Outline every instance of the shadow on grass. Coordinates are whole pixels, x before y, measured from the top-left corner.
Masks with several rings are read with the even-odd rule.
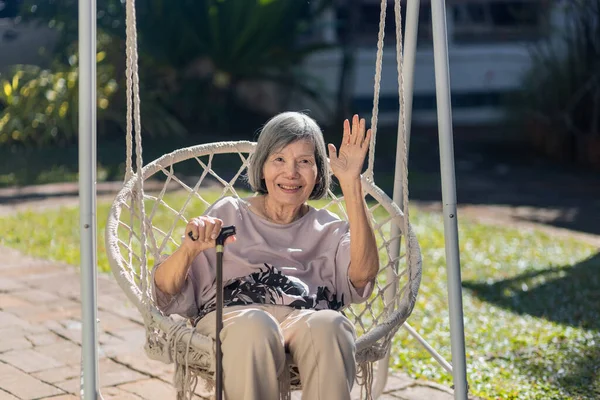
[[[490,284],[464,281],[463,286],[481,299],[516,313],[529,315],[564,325],[585,329],[593,332],[589,341],[581,346],[571,346],[567,338],[557,338],[565,360],[569,360],[569,367],[552,364],[552,357],[531,359],[516,357],[515,362],[518,368],[532,375],[545,376],[552,373],[556,382],[576,399],[600,398],[600,347],[597,342],[600,338],[600,252],[574,266],[565,266],[530,272]],[[593,392],[594,397],[588,397]]]
[[[574,266],[565,266],[530,272],[490,284],[477,282],[464,282],[463,286],[481,299],[520,314],[526,314],[567,325],[600,331],[600,252]]]

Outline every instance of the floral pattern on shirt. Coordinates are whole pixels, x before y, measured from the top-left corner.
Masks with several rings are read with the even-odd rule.
[[[307,285],[297,278],[285,275],[277,267],[264,263],[265,268],[244,277],[234,279],[225,283],[223,290],[223,301],[224,307],[228,306],[258,304],[284,305],[299,309],[327,309],[338,310],[344,307],[343,297],[338,301],[336,293],[332,293],[327,286],[317,286],[317,293],[309,293]],[[216,296],[204,304],[195,320],[196,322],[210,312],[216,310]]]

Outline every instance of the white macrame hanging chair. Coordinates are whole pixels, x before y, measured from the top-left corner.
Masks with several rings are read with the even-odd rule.
[[[219,198],[227,195],[238,196],[238,180],[248,167],[255,144],[249,141],[221,142],[198,145],[173,151],[142,167],[142,155],[135,1],[126,0],[127,57],[127,159],[125,183],[112,204],[105,233],[107,255],[113,273],[119,285],[142,315],[146,330],[145,351],[150,358],[175,365],[174,385],[179,399],[191,399],[199,378],[204,379],[206,387],[211,388],[215,372],[214,340],[199,334],[187,320],[162,314],[154,303],[151,291],[150,270],[161,255],[173,251],[188,220],[191,206],[209,206],[211,202],[204,198],[206,193],[221,189]],[[372,364],[384,357],[389,350],[394,335],[412,312],[420,285],[422,260],[418,241],[409,223],[408,210],[406,135],[404,121],[400,0],[395,2],[400,118],[399,138],[404,144],[402,176],[404,212],[373,182],[373,166],[382,60],[384,25],[387,1],[382,0],[371,127],[373,131],[367,169],[362,177],[362,184],[380,250],[380,269],[373,294],[367,302],[347,308],[344,313],[355,325],[358,338],[356,342],[357,381],[364,385],[366,398],[371,398]],[[293,361],[288,357],[289,374],[284,374],[282,387],[293,390],[301,389],[301,381]],[[326,208],[343,218],[347,218],[343,200],[330,191]],[[225,164],[230,172],[232,154],[239,157],[240,167],[225,180],[219,173],[217,166]],[[195,163],[200,177],[191,178],[178,172],[184,163]],[[136,171],[132,169],[133,139],[135,135]],[[404,254],[397,253],[403,235]],[[289,396],[289,390],[282,390],[282,398]],[[226,161],[219,162],[219,157],[226,157]]]

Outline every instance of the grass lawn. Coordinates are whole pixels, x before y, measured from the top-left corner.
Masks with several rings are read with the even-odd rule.
[[[488,399],[600,399],[600,255],[594,247],[574,240],[556,239],[536,230],[510,229],[460,221],[460,236],[465,330],[470,393]],[[447,301],[443,222],[439,215],[412,210],[411,218],[419,238],[423,253],[423,277],[417,305],[409,321],[446,359],[451,359]],[[78,210],[72,207],[43,213],[27,212],[0,219],[3,233],[0,244],[18,249],[32,255],[79,264],[79,247]],[[394,341],[392,369],[403,371],[414,377],[451,385],[451,378],[404,330],[400,330]],[[109,204],[98,204],[98,251],[99,268],[106,271],[108,267],[103,240]]]

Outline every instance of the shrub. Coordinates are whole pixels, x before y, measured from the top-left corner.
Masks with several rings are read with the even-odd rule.
[[[574,0],[564,5],[565,15],[565,26],[558,36],[533,46],[531,53],[532,57],[532,67],[523,80],[523,89],[512,111],[516,114],[522,126],[528,129],[535,146],[546,153],[562,159],[600,163],[600,152],[595,156],[590,157],[590,151],[600,151],[600,147],[591,150],[590,144],[600,145],[600,0]]]
[[[65,145],[76,141],[78,130],[78,70],[75,57],[72,65],[56,65],[51,71],[35,66],[21,65],[15,67],[13,75],[8,79],[3,79],[0,83],[0,102],[4,105],[0,115],[0,145],[11,144],[23,144],[39,146],[48,145]],[[98,69],[98,88],[97,92],[98,116],[99,121],[120,123],[112,118],[109,112],[111,101],[118,88],[117,82],[113,79],[110,65],[100,65]],[[97,57],[101,58],[103,53],[99,53]]]

